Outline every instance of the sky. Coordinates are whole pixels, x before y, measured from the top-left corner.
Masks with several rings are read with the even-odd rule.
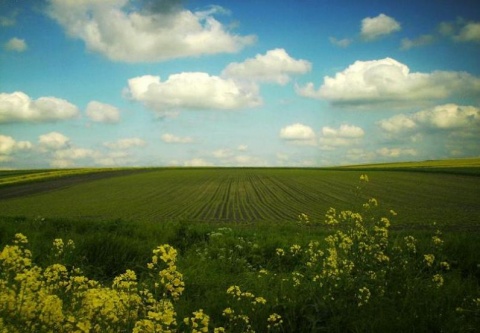
[[[480,8],[475,1],[455,0],[337,0],[246,0],[242,1],[210,0],[0,0],[0,169],[144,166],[209,166],[318,167],[372,163],[474,157],[480,157]]]

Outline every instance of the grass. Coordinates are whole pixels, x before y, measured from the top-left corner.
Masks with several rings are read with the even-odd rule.
[[[57,218],[123,220],[154,222],[180,221],[195,222],[252,222],[295,221],[299,213],[307,213],[313,221],[320,221],[328,208],[333,206],[342,210],[365,201],[365,196],[358,195],[354,185],[362,171],[352,170],[294,169],[206,169],[156,169],[146,172],[94,181],[43,193],[0,201],[0,210],[4,216],[17,216]],[[372,169],[369,173],[371,180],[369,189],[372,196],[381,198],[383,207],[388,211],[389,207],[397,207],[399,218],[395,227],[421,227],[436,222],[447,227],[454,219],[456,228],[478,228],[480,178],[467,175],[438,173],[396,172]]]
[[[116,277],[131,268],[137,273],[139,283],[152,284],[151,270],[147,268],[154,248],[161,244],[169,244],[178,250],[177,270],[183,274],[185,289],[179,300],[172,301],[176,314],[178,332],[193,332],[191,321],[182,322],[200,309],[209,316],[209,328],[221,326],[232,332],[248,332],[248,326],[237,316],[224,314],[228,308],[249,318],[251,329],[260,332],[474,332],[480,325],[479,205],[480,177],[461,173],[433,172],[370,170],[368,184],[359,183],[360,170],[280,169],[203,169],[166,169],[99,180],[33,196],[0,201],[0,249],[6,247],[19,231],[28,237],[34,262],[45,269],[59,260],[51,252],[53,238],[73,239],[77,248],[62,259],[67,268],[80,267],[85,275],[108,288]],[[10,318],[0,302],[0,314],[7,324],[20,325],[20,315]],[[274,313],[281,315],[282,325],[267,328],[267,318]],[[266,305],[253,305],[247,293],[266,298]],[[227,292],[233,286],[238,286],[244,293],[237,299]],[[335,207],[337,224],[325,216],[329,207]],[[358,218],[340,210],[359,212],[364,222],[360,225],[354,223]],[[406,241],[412,235],[415,239],[415,252],[411,251]],[[362,205],[372,196],[379,201],[377,208],[372,200],[367,208]],[[433,255],[435,259],[430,267],[424,255]],[[130,332],[136,323],[130,321],[123,329]],[[385,227],[382,216],[390,218],[391,228]],[[299,219],[298,213],[306,213],[311,217]],[[54,330],[67,331],[59,323]],[[319,248],[308,250],[313,241]],[[438,237],[442,243],[435,242],[433,237]],[[76,313],[75,318],[87,315]]]
[[[76,169],[55,169],[33,170],[0,170],[0,187],[22,184],[42,181],[46,181],[54,179],[76,175],[82,175],[94,173],[115,171],[116,170],[120,170],[123,168],[80,168]]]

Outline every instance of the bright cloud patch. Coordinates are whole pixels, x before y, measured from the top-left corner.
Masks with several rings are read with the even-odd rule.
[[[183,162],[183,166],[190,167],[202,167],[211,166],[213,165],[209,162],[201,158],[193,158],[189,160]]]
[[[158,11],[138,10],[132,0],[109,0],[105,1],[89,0],[77,1],[49,0],[48,14],[63,27],[69,36],[83,40],[89,50],[102,54],[114,61],[135,62],[148,62],[161,61],[174,58],[229,52],[236,52],[255,41],[255,36],[241,36],[230,33],[222,24],[214,18],[214,14],[226,14],[225,10],[218,6],[211,6],[208,10],[192,12],[188,10],[176,9],[165,11]]]
[[[228,110],[251,107],[257,106],[261,104],[261,99],[258,94],[258,88],[254,85],[243,86],[231,79],[225,79],[200,72],[186,72],[172,75],[165,81],[161,81],[160,76],[145,76],[133,78],[128,81],[128,93],[132,99],[141,102],[149,108],[161,113],[179,109],[211,109]]]
[[[181,144],[192,143],[193,141],[193,139],[189,137],[182,137],[176,136],[172,134],[168,133],[161,135],[161,137],[162,141],[166,143],[176,143]]]
[[[21,39],[14,37],[4,44],[4,49],[8,51],[17,52],[22,52],[26,51],[28,47],[27,44],[24,39]]]
[[[442,22],[439,26],[439,32],[443,35],[451,38],[457,42],[480,42],[480,22],[466,22],[460,18],[455,22]]]
[[[0,135],[0,162],[8,162],[13,159],[12,155],[16,152],[22,150],[27,150],[32,148],[32,144],[28,141],[17,141],[13,138],[9,136]]]
[[[411,73],[407,66],[391,58],[385,58],[380,60],[366,61],[357,61],[341,72],[336,73],[335,77],[326,76],[322,86],[316,90],[312,82],[302,87],[297,87],[297,91],[300,95],[308,97],[329,100],[333,105],[358,107],[367,106],[371,107],[388,105],[395,106],[410,106],[415,103],[441,99],[457,94],[464,96],[474,96],[480,92],[480,78],[476,77],[464,72],[457,72],[437,71],[430,73]]]
[[[395,158],[403,156],[416,156],[418,152],[414,149],[408,148],[389,148],[383,147],[385,148],[381,148],[376,151],[377,154],[383,157]]]
[[[316,135],[312,128],[308,126],[304,125],[300,123],[296,123],[285,127],[280,130],[280,138],[299,144],[315,144]]]
[[[51,150],[56,150],[65,148],[69,145],[70,139],[66,136],[61,133],[57,132],[50,132],[50,133],[39,136],[39,142],[40,146],[42,149]]]
[[[334,37],[329,37],[329,41],[334,45],[338,46],[339,47],[345,48],[349,46],[353,41],[352,39],[346,38],[342,39],[338,39]]]
[[[115,123],[120,120],[120,111],[116,107],[106,104],[95,101],[91,101],[87,106],[86,111],[87,116],[94,122]]]
[[[336,147],[353,145],[359,142],[359,141],[365,134],[362,128],[352,125],[343,124],[338,129],[329,127],[323,127],[321,131],[321,135],[319,139],[320,148],[326,150],[330,150]]]
[[[408,50],[412,48],[417,47],[423,46],[431,44],[435,41],[435,37],[432,35],[425,34],[427,35],[422,35],[414,39],[412,39],[406,38],[402,39],[400,48],[403,50]]]
[[[232,63],[227,66],[223,72],[223,76],[241,79],[266,82],[272,82],[284,85],[290,80],[290,75],[303,74],[311,70],[311,63],[305,60],[297,60],[289,56],[287,52],[283,49],[276,49],[268,51],[264,56],[259,54],[254,58],[248,59],[241,63]]]
[[[123,138],[125,139],[120,139],[116,141],[112,142],[108,142],[104,143],[104,146],[111,149],[120,149],[118,150],[129,149],[135,147],[142,147],[146,145],[145,141],[139,138]]]
[[[44,122],[68,119],[76,117],[79,113],[78,108],[74,105],[65,100],[53,97],[42,97],[33,101],[29,96],[22,92],[15,92],[10,94],[6,93],[0,93],[0,123],[23,122]]]
[[[376,17],[368,17],[363,19],[361,23],[361,35],[363,39],[367,41],[371,41],[383,36],[390,34],[397,31],[401,30],[401,26],[395,19],[384,14],[381,14]]]
[[[461,106],[454,104],[445,104],[411,114],[407,115],[403,114],[397,115],[391,118],[382,120],[377,123],[383,131],[390,133],[399,133],[414,129],[429,128],[433,129],[454,130],[460,129],[465,130],[480,130],[480,109],[472,106]]]
[[[461,29],[461,30],[457,36],[455,36],[455,39],[462,42],[480,42],[480,22],[472,22],[467,24]]]

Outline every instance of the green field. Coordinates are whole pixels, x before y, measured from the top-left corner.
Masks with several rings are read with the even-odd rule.
[[[198,169],[155,169],[145,172],[80,183],[70,187],[51,190],[33,195],[0,201],[0,215],[11,216],[102,219],[123,219],[136,221],[165,222],[170,221],[221,222],[294,221],[300,213],[308,214],[314,222],[321,220],[329,206],[344,209],[361,204],[367,196],[378,198],[385,209],[395,208],[398,212],[398,225],[424,225],[436,222],[443,225],[454,225],[458,227],[477,227],[480,214],[480,177],[458,174],[414,172],[394,172],[372,169],[368,171],[369,178],[368,193],[357,193],[358,176],[366,171],[309,169],[259,169],[202,168]]]
[[[0,188],[0,331],[62,332],[157,332],[168,329],[174,332],[477,332],[480,324],[480,169],[471,163],[439,161],[407,164],[356,166],[331,169],[258,168],[160,168],[105,172],[75,171],[73,175],[13,183]],[[0,178],[16,177],[15,172],[0,172]],[[39,171],[19,171],[25,178]],[[369,182],[359,180],[363,174],[368,174]]]

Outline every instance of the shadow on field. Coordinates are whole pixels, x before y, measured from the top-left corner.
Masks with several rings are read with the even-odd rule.
[[[147,172],[151,170],[139,169],[137,170],[124,170],[104,171],[100,172],[76,175],[66,176],[54,179],[47,179],[34,182],[9,185],[0,188],[0,200],[4,200],[19,197],[32,195],[40,193],[47,192],[70,187],[78,184],[115,177]]]

